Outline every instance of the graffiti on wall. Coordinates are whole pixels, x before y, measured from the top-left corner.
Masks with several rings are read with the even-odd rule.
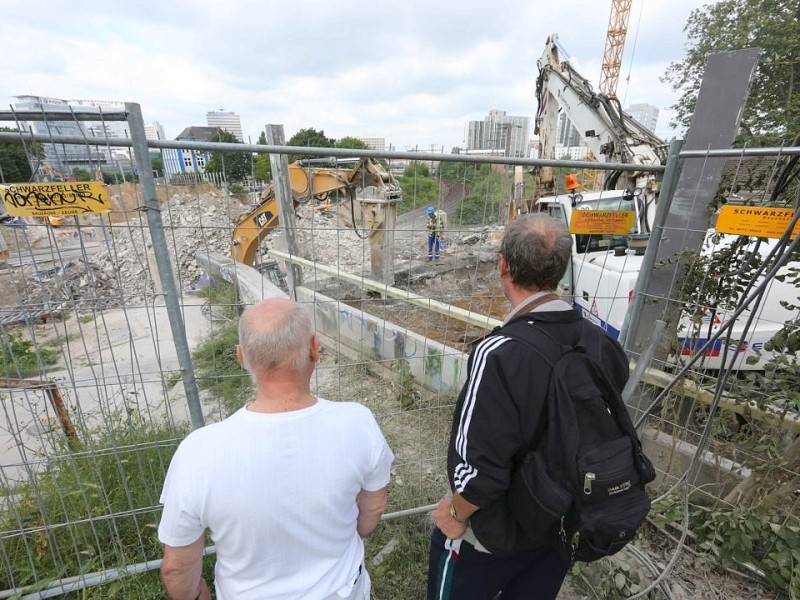
[[[314,300],[315,325],[318,331],[370,359],[390,364],[397,360],[406,360],[414,378],[420,384],[437,391],[456,391],[462,384],[462,366],[466,358],[462,353],[394,324],[334,300],[309,291],[306,297],[297,299],[302,301]]]

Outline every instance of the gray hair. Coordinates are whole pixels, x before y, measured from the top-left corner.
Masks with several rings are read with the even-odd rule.
[[[266,330],[253,322],[253,318],[248,315],[248,308],[239,319],[239,341],[242,351],[245,368],[252,371],[253,369],[266,370],[279,366],[287,365],[298,371],[305,370],[310,360],[310,345],[314,330],[310,317],[302,306],[296,304],[290,308],[282,322],[277,327]]]
[[[501,251],[508,265],[512,282],[517,286],[524,289],[535,287],[541,290],[555,290],[564,274],[570,261],[572,248],[572,238],[563,224],[543,212],[518,216],[507,228],[501,244]]]

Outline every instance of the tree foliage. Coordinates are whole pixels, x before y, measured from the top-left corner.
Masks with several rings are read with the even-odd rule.
[[[158,177],[163,177],[164,173],[163,163],[163,159],[160,153],[155,153],[151,152],[150,154],[152,171],[155,171]]]
[[[368,145],[364,142],[356,137],[350,136],[346,136],[335,142],[335,147],[339,148],[358,149],[370,149]]]
[[[493,171],[489,165],[481,165],[480,169],[474,173],[474,179],[470,187],[469,192],[464,198],[455,214],[450,216],[450,221],[462,225],[467,225],[485,223],[495,223],[499,220],[500,208],[513,190],[513,177]]]
[[[272,180],[271,163],[270,154],[259,153],[256,157],[254,163],[253,178],[258,181],[263,181],[268,182]],[[258,141],[258,145],[267,145],[266,133],[262,131],[259,136]]]
[[[212,151],[205,167],[205,172],[216,173],[222,173],[228,181],[241,181],[249,176],[251,172],[251,154],[248,152],[224,152]],[[232,133],[219,129],[213,141],[227,143],[240,143]]]
[[[404,213],[424,206],[436,204],[439,194],[439,183],[430,176],[430,171],[425,163],[418,161],[413,161],[408,166],[398,181],[403,193],[402,201],[398,206],[398,213]]]
[[[423,162],[419,161],[413,161],[404,169],[403,177],[430,177],[431,173],[429,168],[427,164]]]
[[[692,11],[684,30],[687,34],[688,46],[685,58],[670,65],[662,79],[682,94],[674,108],[678,114],[672,124],[688,126],[693,113],[708,54],[750,47],[759,47],[763,49],[741,123],[742,141],[770,144],[783,140],[791,141],[800,131],[800,0],[723,0]]]
[[[287,145],[292,146],[321,147],[335,147],[335,140],[325,136],[324,130],[317,130],[313,128],[302,128],[288,140]],[[289,156],[289,162],[293,162],[305,158],[317,158],[317,155],[303,154]]]
[[[11,142],[1,141],[0,146],[0,170],[2,174],[2,179],[7,183],[22,183],[32,181],[32,171],[31,162],[33,162],[33,169],[37,168],[39,163],[44,157],[44,150],[42,144],[26,141],[25,146],[20,142]],[[0,131],[7,132],[17,132],[15,129],[0,127]]]

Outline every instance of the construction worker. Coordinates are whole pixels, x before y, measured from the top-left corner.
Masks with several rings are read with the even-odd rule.
[[[440,256],[440,244],[444,237],[444,225],[441,216],[437,214],[433,206],[427,207],[427,217],[426,226],[428,237],[428,261],[439,260]]]

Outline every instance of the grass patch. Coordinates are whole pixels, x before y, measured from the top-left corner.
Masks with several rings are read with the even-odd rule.
[[[385,522],[380,525],[366,543],[366,565],[372,581],[373,598],[401,598],[405,599],[422,598],[426,597],[429,546],[433,525],[429,515],[418,515]],[[380,564],[375,564],[375,556],[384,551]]]
[[[167,372],[162,375],[164,383],[165,389],[168,391],[174,388],[177,383],[181,381],[182,377],[182,372],[179,370],[173,370]]]
[[[11,377],[28,378],[40,375],[46,367],[56,363],[60,355],[59,348],[63,340],[56,339],[37,346],[31,341],[27,339],[19,332],[8,332],[0,331],[0,361],[2,365],[0,374]]]
[[[206,298],[210,306],[218,311],[224,317],[231,320],[237,320],[243,311],[237,286],[231,283],[223,281],[217,278],[213,278],[211,284],[203,288],[198,292],[198,296]]]
[[[193,359],[198,386],[202,390],[209,390],[213,398],[222,404],[226,416],[236,411],[250,399],[253,389],[250,377],[238,362],[235,349],[238,342],[238,319],[243,311],[237,286],[214,278],[213,284],[202,289],[199,295],[208,299],[209,305],[220,315],[229,322],[213,328],[210,337],[202,342],[193,353]],[[172,376],[166,380],[167,386],[172,380]]]
[[[120,419],[114,430],[92,436],[86,444],[90,451],[63,454],[48,460],[44,467],[33,475],[30,483],[17,486],[9,491],[4,504],[7,509],[0,516],[3,566],[0,570],[0,590],[33,585],[44,587],[56,579],[108,569],[160,558],[163,552],[157,538],[157,526],[161,512],[158,501],[166,470],[179,441],[188,432],[164,426],[139,425]],[[63,596],[67,598],[97,599],[112,598],[141,600],[163,598],[165,594],[156,571],[131,577]]]
[[[213,398],[219,400],[224,407],[226,416],[238,410],[251,397],[253,389],[250,377],[238,363],[235,349],[238,342],[238,327],[235,321],[214,329],[211,336],[200,344],[193,353],[197,383],[201,390],[209,390]]]

